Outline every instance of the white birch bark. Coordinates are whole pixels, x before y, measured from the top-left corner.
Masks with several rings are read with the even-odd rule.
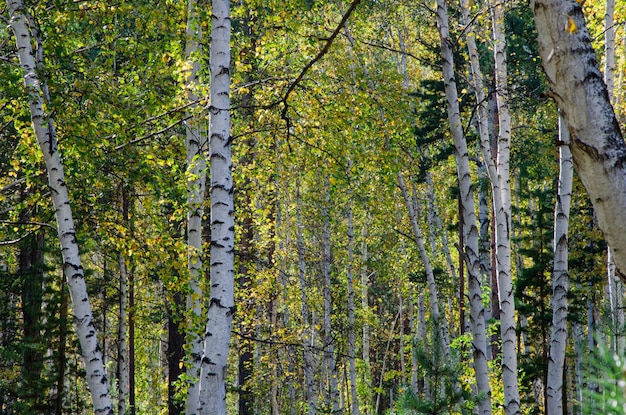
[[[551,305],[553,317],[552,321],[546,390],[547,396],[547,415],[563,415],[564,411],[562,395],[563,391],[564,366],[567,341],[567,322],[568,308],[567,295],[569,288],[568,259],[568,237],[569,211],[571,198],[573,177],[573,163],[568,144],[567,128],[560,119],[559,126],[559,158],[560,170],[555,211],[554,238],[554,260],[552,280],[552,292]]]
[[[574,166],[592,202],[599,226],[613,251],[616,270],[622,279],[626,269],[626,221],[623,214],[626,209],[626,146],[610,102],[606,86],[603,81],[591,42],[591,38],[585,24],[581,4],[571,0],[531,0],[538,37],[539,49],[544,70],[554,98],[569,129]]]
[[[505,2],[501,0],[491,0],[491,6],[493,30],[493,40],[495,71],[495,93],[498,113],[497,168],[497,178],[500,189],[500,205],[496,204],[496,225],[498,229],[496,236],[496,253],[499,293],[502,346],[502,361],[505,411],[507,415],[520,413],[520,400],[517,375],[517,365],[515,309],[513,293],[511,258],[511,198],[509,164],[510,153],[511,122],[508,104],[508,93],[505,24],[504,10]]]
[[[444,231],[441,219],[438,213],[438,208],[434,184],[432,178],[430,171],[426,172],[426,173],[426,182],[428,186],[427,198],[428,204],[428,208],[429,224],[433,232],[433,237],[435,234],[435,229],[441,236],[442,248],[450,274],[450,278],[457,282],[459,277],[450,252],[447,232]],[[436,242],[434,236],[431,241],[432,250],[436,253]]]
[[[324,181],[325,201],[322,210],[323,229],[322,230],[322,261],[323,285],[323,295],[324,305],[323,309],[324,359],[325,369],[330,382],[328,399],[333,409],[333,413],[339,413],[339,398],[338,377],[334,347],[334,340],[332,334],[332,324],[331,320],[332,316],[331,271],[330,212],[329,211],[330,201],[329,184],[328,180],[325,176]]]
[[[234,210],[230,127],[230,36],[231,28],[229,0],[213,0],[210,53],[210,125],[209,134],[211,225],[210,276],[211,287],[207,321],[201,365],[201,381],[198,410],[199,415],[226,415],[226,391],[225,384],[228,361],[229,344],[234,308]]]
[[[607,249],[607,274],[610,293],[611,315],[615,332],[613,337],[614,343],[613,351],[617,353],[622,353],[623,349],[624,337],[622,332],[624,325],[623,294],[623,283],[615,271],[615,265],[613,259],[613,252],[609,246]],[[610,102],[615,105],[616,104],[615,87],[615,42],[616,34],[614,18],[615,8],[615,0],[607,0],[605,14],[605,54],[604,79],[606,84]]]
[[[296,183],[296,204],[297,226],[297,242],[298,264],[299,280],[301,296],[301,304],[303,333],[303,368],[305,384],[306,389],[305,394],[308,406],[308,415],[315,415],[317,411],[317,392],[315,384],[313,365],[313,357],[311,351],[314,336],[313,332],[315,329],[311,321],[311,313],[308,307],[306,277],[306,268],[305,249],[303,233],[303,225],[301,209],[301,203],[298,180]]]
[[[52,116],[47,115],[44,108],[44,80],[39,78],[32,43],[31,29],[27,22],[25,5],[22,0],[7,0],[11,28],[14,32],[18,56],[28,100],[34,132],[45,162],[57,224],[63,262],[63,271],[68,283],[72,304],[74,325],[81,348],[81,353],[85,367],[87,382],[93,402],[93,411],[95,415],[113,414],[107,377],[104,369],[101,350],[97,342],[97,335],[86,287],[83,268],[80,257],[68,192],[66,185],[63,166],[60,159]],[[44,53],[41,49],[37,53]]]
[[[447,103],[448,121],[451,134],[454,141],[458,180],[460,193],[465,245],[463,251],[468,277],[468,291],[470,307],[470,323],[473,336],[472,342],[477,392],[485,395],[478,403],[478,413],[483,414],[491,414],[491,395],[488,376],[486,331],[482,298],[479,252],[479,235],[476,223],[474,195],[470,172],[468,149],[461,123],[458,95],[454,71],[454,61],[449,33],[449,23],[446,0],[437,0],[437,20],[440,39],[443,77]]]
[[[418,295],[418,327],[417,334],[418,338],[423,345],[425,351],[427,351],[428,342],[427,341],[427,331],[425,313],[426,315],[426,310],[424,297],[424,293],[421,289]],[[418,392],[423,392],[424,396],[428,397],[431,395],[430,390],[430,383],[424,378],[423,373],[423,369],[421,369],[422,374],[419,374],[418,383]],[[419,391],[419,386],[420,382],[422,387],[422,391]],[[417,360],[415,363],[417,364]]]
[[[416,307],[414,303],[414,296],[409,296],[410,302],[410,319],[409,324],[411,336],[411,380],[410,386],[412,391],[416,394],[420,392],[418,388],[418,373],[419,369],[415,351],[416,338],[418,331],[417,316]]]
[[[367,385],[372,385],[372,379],[370,355],[370,319],[371,311],[369,305],[368,291],[369,285],[369,280],[370,276],[367,265],[369,259],[367,239],[369,235],[367,222],[363,227],[361,233],[362,237],[361,254],[361,269],[360,273],[361,281],[361,312],[363,316],[362,337],[362,356],[364,369],[363,372],[363,381]],[[364,404],[365,413],[371,413],[372,402],[370,389],[368,386],[366,395],[363,400]]]
[[[126,263],[122,253],[120,253],[118,262],[120,275],[119,309],[118,342],[118,414],[122,415],[126,414],[129,391],[129,378],[128,355],[127,328],[128,290],[128,279]]]
[[[398,183],[405,201],[416,244],[425,269],[430,300],[430,304],[431,314],[437,328],[441,333],[444,344],[442,345],[446,358],[449,354],[449,348],[450,344],[448,335],[444,327],[444,322],[442,318],[439,306],[439,298],[438,291],[431,263],[425,248],[423,237],[417,219],[417,215],[414,208],[413,202],[408,192],[402,173],[400,171],[397,178]]]
[[[360,415],[359,402],[357,390],[356,356],[355,333],[355,308],[354,267],[354,237],[353,214],[352,203],[350,199],[348,210],[348,259],[347,282],[348,306],[348,347],[349,363],[350,391],[352,411],[351,415]]]
[[[614,80],[615,76],[615,42],[616,34],[614,18],[615,8],[615,0],[606,0],[605,19],[605,29],[604,33],[605,37],[605,42],[604,46],[605,50],[605,62],[604,79],[606,84],[610,102],[614,104],[615,102],[614,86],[615,82]]]
[[[187,326],[186,341],[189,346],[186,368],[187,378],[189,382],[187,390],[185,410],[186,415],[192,415],[196,413],[199,400],[200,377],[200,366],[202,351],[202,344],[201,301],[203,294],[200,284],[203,274],[202,220],[204,213],[204,206],[206,179],[206,161],[205,154],[208,140],[199,127],[196,113],[198,109],[197,101],[198,75],[201,66],[197,58],[201,50],[202,34],[200,24],[197,18],[196,4],[195,0],[188,0],[187,10],[186,47],[185,51],[186,59],[190,65],[190,70],[186,80],[186,100],[189,105],[189,119],[186,123],[187,195],[187,266],[189,274],[189,293],[186,298],[187,318]]]

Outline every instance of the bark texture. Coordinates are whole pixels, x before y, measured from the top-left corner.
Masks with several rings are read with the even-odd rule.
[[[587,191],[597,216],[599,226],[612,249],[617,272],[624,280],[626,271],[626,221],[623,214],[626,209],[626,147],[610,101],[608,92],[602,77],[585,23],[581,4],[573,0],[531,0],[538,37],[539,48],[543,66],[554,98],[569,129],[574,167]]]
[[[200,359],[202,354],[201,317],[202,312],[201,301],[203,293],[200,284],[203,272],[202,220],[204,213],[204,207],[206,180],[206,162],[207,138],[198,125],[197,113],[198,109],[197,101],[198,75],[200,64],[197,58],[201,50],[202,32],[197,17],[196,4],[195,0],[188,0],[187,9],[186,44],[185,56],[191,67],[186,82],[186,93],[187,103],[190,104],[186,132],[187,184],[187,239],[188,251],[187,266],[189,274],[189,293],[187,297],[187,343],[191,346],[187,357],[186,372],[189,383],[187,391],[185,411],[187,415],[194,415],[197,411],[199,392]]]
[[[567,144],[569,140],[567,134],[567,129],[560,121],[560,140],[562,144],[559,149],[560,154],[560,169],[558,185],[557,202],[555,210],[554,241],[554,260],[552,282],[552,292],[551,305],[553,318],[551,332],[546,391],[547,409],[547,415],[563,415],[563,387],[565,355],[567,342],[567,322],[568,308],[567,295],[569,287],[568,262],[568,236],[569,214],[573,177],[573,163],[571,153]]]
[[[211,224],[210,275],[211,289],[201,368],[201,382],[198,411],[202,415],[226,415],[226,390],[225,385],[230,337],[234,310],[234,211],[230,126],[230,37],[231,33],[230,4],[229,0],[213,0],[212,5],[212,19],[210,57],[210,128],[209,133]]]
[[[473,187],[470,173],[468,148],[461,122],[458,95],[454,71],[454,61],[449,32],[449,23],[446,0],[437,0],[437,20],[441,47],[442,67],[447,104],[448,120],[450,131],[454,141],[458,183],[459,183],[461,216],[464,225],[463,236],[465,243],[463,248],[464,260],[466,264],[468,279],[468,291],[470,307],[470,325],[473,336],[472,343],[477,392],[484,395],[478,402],[478,413],[485,415],[491,414],[491,394],[488,376],[486,332],[482,296],[479,250],[479,233],[476,219]],[[472,41],[474,37],[468,36]]]
[[[70,202],[65,180],[64,171],[60,158],[52,119],[45,111],[44,106],[43,83],[38,74],[32,43],[31,29],[28,24],[24,3],[20,0],[7,0],[10,19],[10,24],[15,36],[20,65],[28,98],[33,128],[45,161],[57,224],[63,262],[63,270],[66,275],[72,301],[74,324],[80,344],[86,372],[86,376],[94,406],[93,410],[94,414],[113,414],[107,379],[103,364],[101,350],[97,342],[97,335],[86,287],[83,268],[80,257]]]

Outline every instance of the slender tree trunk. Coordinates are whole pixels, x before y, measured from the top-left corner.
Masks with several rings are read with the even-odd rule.
[[[211,229],[210,272],[211,289],[201,369],[201,385],[198,411],[199,415],[226,415],[226,390],[225,385],[230,335],[234,310],[234,213],[230,127],[230,2],[226,0],[213,0],[212,15],[210,62],[211,75],[210,90],[210,170]]]
[[[134,268],[131,261],[129,268],[127,268],[128,278],[128,397],[129,415],[136,415],[136,398],[135,375],[135,312],[136,308],[135,301],[135,287]],[[129,225],[132,238],[133,232],[132,225]]]
[[[127,334],[128,322],[127,318],[128,302],[128,276],[126,266],[126,262],[122,253],[120,251],[119,256],[120,287],[119,294],[119,312],[118,335],[118,360],[117,364],[118,382],[118,415],[126,415],[127,409],[129,390],[128,349]]]
[[[317,392],[314,378],[312,348],[315,328],[311,320],[311,313],[308,306],[307,294],[305,249],[303,233],[303,225],[301,209],[301,203],[299,187],[299,180],[297,180],[296,187],[297,233],[298,268],[301,297],[303,336],[303,366],[305,385],[306,388],[305,393],[308,406],[308,415],[315,415],[317,411]]]
[[[564,415],[563,396],[563,387],[565,356],[567,341],[567,322],[568,308],[567,295],[569,287],[568,262],[568,236],[569,210],[572,190],[573,172],[573,163],[568,145],[567,128],[560,119],[559,127],[560,135],[560,173],[558,185],[557,202],[555,210],[554,241],[554,260],[552,282],[552,294],[551,305],[553,318],[550,339],[550,348],[547,378],[547,415]]]
[[[613,251],[616,270],[623,280],[626,271],[626,222],[623,215],[626,206],[626,147],[610,101],[608,92],[602,77],[585,23],[581,4],[571,0],[531,0],[538,37],[539,49],[544,69],[554,98],[569,129],[574,166],[591,199],[599,226]]]
[[[419,368],[414,346],[416,343],[417,337],[418,321],[416,309],[415,300],[411,294],[409,307],[410,309],[410,319],[409,326],[410,324],[411,345],[410,349],[411,353],[411,379],[410,383],[411,389],[415,394],[419,394],[420,390],[418,384]]]
[[[238,372],[239,396],[238,409],[240,415],[253,415],[253,392],[251,388],[250,382],[252,378],[254,361],[253,347],[250,340],[242,337],[239,341]],[[244,292],[249,289],[251,282],[249,266],[253,256],[252,249],[252,245],[254,236],[253,231],[253,223],[252,212],[244,210],[245,217],[242,225],[241,248],[238,285]],[[252,325],[247,322],[242,322],[241,332],[249,339],[255,333]],[[247,207],[251,202],[247,194],[242,204]]]
[[[441,337],[444,343],[443,348],[446,358],[449,354],[449,339],[447,334],[443,328],[444,324],[439,306],[439,299],[438,291],[431,263],[425,248],[422,233],[419,227],[417,215],[414,208],[413,200],[409,195],[408,190],[401,172],[399,172],[397,177],[398,183],[405,201],[409,216],[415,240],[426,272],[427,282],[430,298],[431,313],[437,329],[441,331]]]
[[[484,180],[488,180],[488,174],[486,170],[485,163],[479,163],[478,170],[479,181],[478,190],[479,211],[478,215],[479,229],[479,238],[480,242],[479,249],[479,255],[481,282],[481,286],[490,287],[491,277],[491,250],[490,211],[488,197],[483,187],[480,183]],[[485,322],[491,321],[492,316],[492,309],[491,305],[485,308]],[[494,358],[491,347],[487,347],[486,356],[488,361]]]
[[[240,243],[238,288],[244,293],[248,292],[254,282],[252,275],[254,260],[254,219],[252,194],[254,187],[251,176],[245,174],[238,190],[239,198],[236,202],[241,206],[240,212],[242,226]],[[239,348],[238,377],[239,393],[238,409],[240,415],[254,415],[254,392],[250,383],[253,377],[254,369],[254,349],[251,339],[254,334],[254,324],[246,319],[241,319],[239,331],[244,335],[238,340]],[[256,39],[253,32],[254,18],[249,8],[245,13],[245,17],[241,21],[241,31],[250,43],[250,46],[245,45],[240,53],[243,57],[243,63],[250,68],[245,74],[245,83],[253,82],[256,68],[254,57],[256,50]],[[255,138],[251,135],[241,142],[242,149],[239,161],[242,171],[248,171],[256,158]],[[253,91],[249,90],[241,94],[241,104],[243,120],[250,130],[254,130]],[[241,307],[245,309],[245,313],[253,313],[253,301],[244,301]],[[279,231],[282,227],[280,211],[277,207],[275,230]],[[267,261],[271,264],[271,254]],[[293,387],[290,381],[289,388]],[[279,270],[285,269],[279,266]],[[288,318],[286,312],[284,318]]]
[[[614,351],[619,354],[623,353],[624,334],[623,283],[615,271],[615,265],[613,261],[614,254],[609,246],[607,249],[607,273],[610,292],[611,314],[615,331],[613,338],[614,340]],[[616,34],[614,18],[615,8],[615,0],[606,0],[605,21],[605,60],[604,79],[606,84],[610,102],[614,105],[617,103],[615,92],[615,40]]]
[[[496,204],[496,225],[498,229],[496,236],[496,251],[499,293],[502,346],[502,363],[505,409],[507,415],[520,414],[520,398],[518,386],[517,367],[515,308],[513,293],[511,258],[511,197],[509,168],[510,152],[511,122],[508,103],[508,93],[505,24],[505,3],[500,0],[491,0],[495,70],[495,93],[498,112],[498,133],[497,176],[499,187],[500,205]],[[497,197],[497,191],[493,195]]]
[[[80,344],[86,373],[86,377],[93,402],[94,415],[113,414],[107,379],[102,360],[102,352],[97,343],[98,336],[95,326],[85,283],[84,272],[80,257],[63,167],[60,158],[52,118],[44,112],[43,95],[44,82],[39,77],[32,45],[31,29],[25,16],[26,9],[22,0],[7,0],[11,27],[14,33],[25,86],[28,97],[32,123],[38,143],[44,157],[57,222],[59,239],[63,258],[63,268],[66,275],[72,301],[75,327]]]
[[[364,407],[366,414],[370,415],[372,406],[372,395],[371,391],[372,381],[370,353],[371,353],[370,340],[370,319],[371,311],[369,305],[369,278],[371,277],[367,266],[369,259],[368,248],[368,244],[367,240],[369,235],[367,223],[363,227],[361,232],[362,236],[361,255],[361,269],[360,273],[361,281],[361,311],[363,315],[362,338],[362,356],[364,369],[363,370],[363,382],[367,385],[366,394],[360,401],[364,401]]]
[[[19,250],[19,272],[21,280],[21,299],[23,323],[23,341],[25,345],[22,366],[22,381],[21,385],[23,396],[27,397],[26,404],[30,410],[35,412],[44,405],[45,391],[40,383],[44,362],[44,357],[41,345],[41,336],[44,276],[44,232],[39,231],[26,239]],[[21,217],[21,221],[28,221],[30,218]]]
[[[462,251],[467,266],[468,282],[468,291],[470,303],[470,320],[473,337],[472,343],[477,391],[482,397],[478,402],[478,412],[486,415],[491,413],[491,394],[488,376],[486,335],[482,294],[479,255],[479,236],[475,214],[474,194],[469,165],[469,157],[467,145],[461,122],[457,88],[454,71],[454,59],[450,42],[448,14],[446,0],[437,0],[437,19],[443,63],[442,69],[446,96],[449,128],[454,141],[456,162],[461,204],[461,218],[464,223],[464,234],[465,244]],[[467,3],[463,9],[467,14]]]
[[[187,191],[187,245],[188,249],[187,264],[189,275],[189,293],[187,297],[187,337],[186,342],[189,346],[188,357],[186,368],[188,383],[186,402],[186,415],[195,415],[198,409],[200,383],[199,379],[202,350],[202,325],[201,321],[203,292],[201,286],[201,280],[204,274],[203,269],[203,256],[202,219],[204,215],[204,206],[206,182],[206,165],[207,137],[199,126],[198,111],[198,76],[201,66],[199,60],[199,56],[201,52],[202,32],[198,16],[198,12],[195,0],[188,0],[187,13],[185,55],[187,61],[190,65],[190,69],[186,79],[186,99],[189,106],[188,120],[186,125]]]
[[[330,202],[330,185],[327,177],[324,177],[324,192],[326,193],[325,200],[322,210],[323,229],[322,230],[322,263],[321,265],[323,277],[323,294],[324,306],[323,310],[324,314],[323,323],[324,345],[324,353],[325,369],[329,378],[329,387],[328,402],[332,407],[333,413],[338,413],[339,409],[339,398],[338,377],[334,346],[334,340],[332,332],[332,295],[331,288],[332,284],[331,279],[331,255],[330,214],[329,210]]]
[[[63,276],[63,284],[60,288],[59,328],[58,358],[56,363],[57,369],[56,394],[55,401],[55,415],[62,415],[64,412],[65,387],[66,377],[65,379],[67,356],[66,357],[67,337],[68,315],[68,296],[65,291],[66,278],[64,273]]]
[[[354,299],[355,295],[354,280],[354,236],[353,215],[352,202],[350,199],[348,210],[348,260],[347,283],[348,305],[348,348],[349,362],[350,384],[350,391],[352,410],[351,415],[360,415],[359,402],[357,390],[356,356],[355,333],[355,303]]]
[[[179,403],[175,398],[177,391],[176,384],[183,372],[182,364],[185,360],[184,346],[185,340],[184,328],[180,323],[181,318],[179,314],[184,314],[185,301],[181,292],[174,292],[172,296],[173,300],[168,307],[168,345],[167,349],[168,371],[168,415],[180,415],[184,413],[184,404]]]

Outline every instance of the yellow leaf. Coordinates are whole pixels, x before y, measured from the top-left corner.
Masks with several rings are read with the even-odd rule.
[[[565,29],[568,33],[573,34],[577,32],[578,30],[576,23],[574,21],[571,16],[567,15],[567,23]]]

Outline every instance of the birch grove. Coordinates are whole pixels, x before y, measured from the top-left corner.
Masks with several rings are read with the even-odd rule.
[[[0,40],[0,403],[0,413],[221,415],[474,413],[483,415],[544,412],[548,415],[606,413],[626,403],[621,391],[624,341],[623,292],[626,183],[623,167],[626,151],[618,122],[626,117],[621,88],[626,77],[624,3],[611,0],[492,0],[422,3],[407,0],[331,2],[283,1],[90,2],[48,3],[7,0]]]

